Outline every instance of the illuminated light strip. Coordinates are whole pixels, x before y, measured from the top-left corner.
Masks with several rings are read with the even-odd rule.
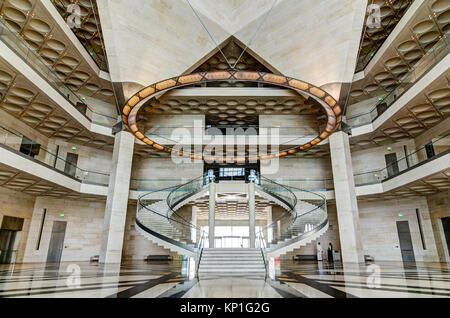
[[[248,160],[258,161],[272,159],[278,157],[282,157],[302,151],[306,150],[326,139],[331,134],[339,128],[342,120],[342,111],[336,100],[324,90],[311,84],[297,79],[269,73],[246,71],[215,71],[213,72],[206,72],[194,73],[164,80],[144,88],[131,97],[123,108],[122,113],[122,118],[124,123],[124,127],[139,139],[148,145],[158,150],[193,159],[221,162],[244,162]],[[243,157],[226,158],[209,156],[198,155],[175,150],[158,144],[146,137],[144,133],[140,131],[136,121],[137,115],[146,102],[162,92],[166,92],[170,90],[190,85],[218,81],[226,82],[233,81],[253,82],[278,86],[291,89],[305,94],[316,100],[322,107],[327,115],[328,120],[325,130],[319,133],[319,135],[307,143],[289,150],[285,150],[276,154],[271,154],[249,158]]]

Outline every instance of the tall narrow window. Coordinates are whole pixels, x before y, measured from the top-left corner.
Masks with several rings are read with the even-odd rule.
[[[422,245],[424,250],[426,250],[426,247],[424,239],[422,224],[420,216],[419,209],[416,209],[416,215],[418,223],[419,229]]]
[[[41,222],[40,228],[39,232],[38,237],[36,248],[36,250],[39,250],[40,246],[41,239],[46,215],[47,210],[45,209],[44,209]]]

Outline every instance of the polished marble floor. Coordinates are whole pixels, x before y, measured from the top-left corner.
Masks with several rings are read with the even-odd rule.
[[[351,265],[332,264],[313,262],[290,262],[274,263],[266,279],[257,276],[219,277],[214,276],[195,278],[188,269],[193,267],[186,263],[145,262],[137,262],[118,266],[83,263],[0,265],[0,298],[6,297],[63,298],[154,298],[158,297],[181,298],[322,298],[386,297],[390,298],[431,297],[450,297],[450,264],[438,263],[416,263],[412,264],[394,263],[386,263]]]

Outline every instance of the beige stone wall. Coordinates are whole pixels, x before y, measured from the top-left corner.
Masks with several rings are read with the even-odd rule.
[[[448,255],[448,246],[447,249],[447,254],[445,251],[445,237],[441,231],[439,218],[450,217],[450,190],[427,197],[427,201],[431,217],[431,221],[432,225],[437,249],[440,262],[449,262],[450,258]]]
[[[134,156],[133,163],[132,179],[137,179],[141,180],[144,179],[150,181],[145,182],[145,188],[151,189],[157,187],[167,187],[179,184],[183,181],[186,182],[194,178],[200,177],[203,172],[203,163],[184,163],[178,164],[173,162],[171,158],[144,158]]]
[[[278,165],[273,159],[271,165],[261,165],[261,174],[266,177],[272,179],[276,179],[281,182],[282,181],[311,179],[315,180],[328,179],[332,178],[331,162],[329,158],[320,159],[316,158],[315,159],[291,158],[287,157],[278,161]]]
[[[17,234],[16,239],[16,243],[18,247],[18,252],[16,258],[16,262],[22,262],[24,253],[33,210],[35,202],[35,198],[26,194],[0,187],[0,226],[2,222],[3,216],[7,216],[19,218],[23,218],[24,220],[22,231]]]
[[[385,155],[395,153],[397,157],[399,169],[401,171],[407,168],[407,163],[405,159],[404,145],[406,145],[408,154],[409,154],[415,151],[415,144],[413,140],[406,141],[368,149],[352,152],[352,163],[355,176],[356,174],[355,182],[358,184],[365,181],[363,174],[368,172],[372,172],[378,170],[385,169],[386,167]],[[407,157],[410,165],[417,163],[417,159],[416,155],[412,155]],[[388,146],[392,148],[391,152],[387,150]],[[371,181],[370,177],[367,181]]]
[[[90,257],[99,254],[102,231],[103,219],[105,208],[105,202],[91,202],[83,200],[70,200],[47,198],[41,197],[36,199],[35,203],[23,261],[26,263],[33,262],[45,262],[47,255],[54,221],[66,221],[67,225],[61,262],[79,261],[89,261]],[[39,250],[36,249],[40,226],[44,209],[47,209]],[[60,212],[64,212],[64,217],[60,217]]]
[[[97,180],[98,179],[103,181],[106,177],[99,175],[94,177],[95,172],[104,173],[108,174],[111,169],[112,152],[85,146],[81,146],[74,143],[69,143],[56,139],[50,139],[2,110],[0,110],[0,126],[6,127],[20,136],[16,137],[12,134],[6,135],[4,131],[0,129],[0,143],[5,143],[10,147],[18,151],[20,147],[22,140],[21,136],[25,136],[41,145],[41,149],[37,159],[53,167],[56,159],[57,147],[59,145],[58,158],[56,164],[56,168],[63,171],[65,164],[65,160],[67,157],[67,153],[75,153],[79,155],[77,166],[81,169],[93,172],[89,179]],[[77,172],[77,177],[83,178],[81,170]],[[72,150],[73,145],[77,147],[77,150]]]
[[[335,204],[330,203],[327,204],[327,208],[329,223],[329,228],[322,236],[310,243],[305,246],[288,253],[281,258],[291,259],[297,255],[317,255],[317,243],[320,242],[322,246],[324,259],[326,259],[326,249],[331,241],[334,250],[340,250],[339,231],[336,206]]]
[[[427,200],[423,197],[415,197],[410,199],[388,200],[390,201],[381,200],[373,202],[358,201],[361,232],[361,236],[364,253],[375,257],[375,261],[402,261],[396,221],[408,221],[410,229],[416,261],[433,262],[438,260],[436,247]],[[418,222],[416,215],[416,209],[419,209],[426,248],[424,251],[421,240]],[[400,212],[404,216],[399,216]]]

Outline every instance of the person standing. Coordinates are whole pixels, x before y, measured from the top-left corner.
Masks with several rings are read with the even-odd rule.
[[[328,263],[332,263],[334,262],[333,257],[333,247],[331,242],[330,241],[327,252],[328,259]]]
[[[322,261],[323,259],[323,254],[322,256],[323,252],[322,247],[319,241],[317,244],[317,259],[318,261]]]

